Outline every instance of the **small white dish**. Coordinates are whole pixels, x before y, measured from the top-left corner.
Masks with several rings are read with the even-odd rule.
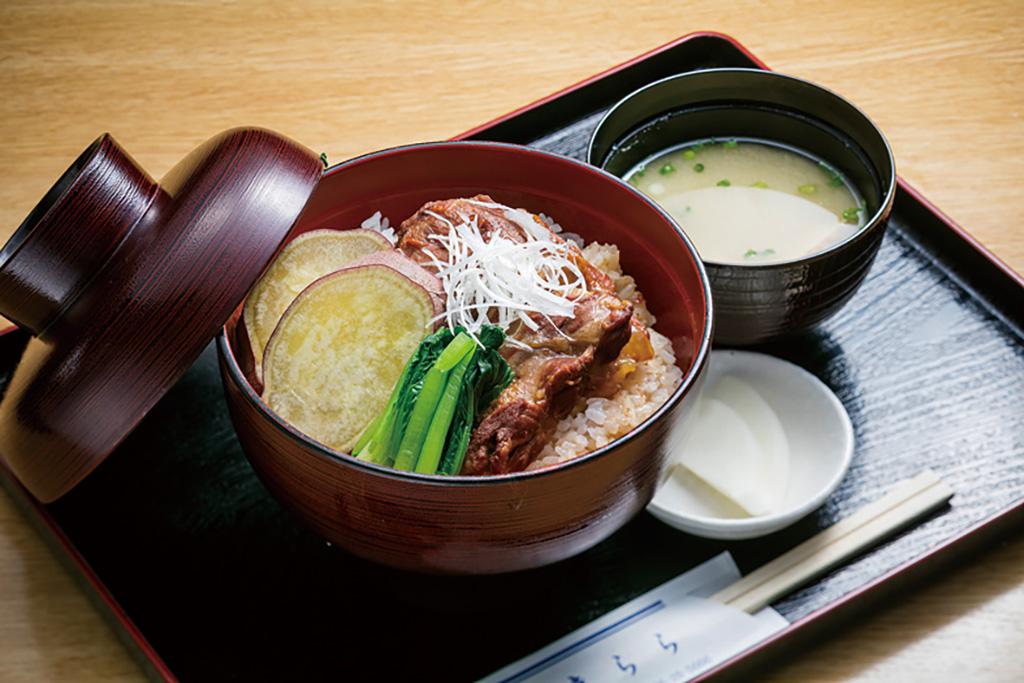
[[[843,405],[829,388],[807,371],[791,363],[765,354],[744,351],[723,350],[712,352],[703,387],[712,387],[721,376],[732,375],[748,383],[765,399],[779,418],[789,443],[790,451],[788,485],[779,511],[768,515],[750,517],[713,515],[706,501],[717,493],[695,477],[685,473],[673,474],[677,467],[672,464],[661,489],[647,508],[656,518],[678,529],[701,537],[731,540],[747,539],[767,535],[792,524],[822,505],[828,496],[837,488],[850,466],[854,450],[854,437],[851,421]],[[679,444],[679,434],[687,428],[685,422],[678,424],[670,437],[670,444]],[[693,486],[706,488],[703,495],[694,495]],[[729,508],[728,500],[718,494],[723,501],[722,510]]]

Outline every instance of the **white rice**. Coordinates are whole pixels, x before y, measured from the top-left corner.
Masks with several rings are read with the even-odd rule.
[[[605,272],[613,279],[620,297],[634,302],[637,316],[649,327],[654,357],[638,364],[638,368],[626,378],[621,388],[610,398],[593,397],[580,402],[572,413],[559,422],[552,438],[528,469],[532,470],[555,465],[601,447],[624,435],[639,425],[666,401],[682,380],[682,370],[676,365],[674,352],[668,339],[653,329],[655,319],[647,310],[643,299],[631,277],[622,273],[619,263],[619,254],[617,246],[592,243],[584,248],[583,252],[588,261]]]
[[[574,243],[582,249],[584,245],[584,241],[582,237],[576,233],[565,231],[552,217],[540,212],[539,217],[543,220],[550,230],[565,239]]]
[[[381,212],[378,210],[371,216],[362,222],[360,228],[367,230],[371,230],[381,234],[390,241],[393,245],[397,244],[398,239],[395,231],[387,217],[383,217]]]

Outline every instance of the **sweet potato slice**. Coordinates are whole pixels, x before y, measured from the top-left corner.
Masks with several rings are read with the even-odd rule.
[[[288,305],[313,281],[369,254],[392,249],[391,243],[382,234],[369,230],[337,230],[323,229],[308,232],[300,235],[287,244],[247,298],[244,309],[243,318],[253,354],[257,377],[261,376],[262,359],[267,342]]]
[[[390,249],[369,254],[354,261],[345,267],[354,267],[360,265],[382,265],[390,267],[425,288],[430,294],[434,304],[435,314],[439,314],[444,310],[445,298],[442,282],[433,274],[401,252],[395,249]]]
[[[286,310],[267,345],[263,371],[264,390],[263,397],[272,410],[307,435],[329,447],[343,452],[351,448],[365,427],[383,410],[391,391],[409,357],[425,335],[435,314],[434,302],[426,288],[391,267],[377,264],[351,266],[323,277],[306,288]]]

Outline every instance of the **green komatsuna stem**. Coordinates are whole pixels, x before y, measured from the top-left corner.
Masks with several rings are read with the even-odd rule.
[[[362,435],[353,451],[357,458],[382,465],[389,466],[393,463],[399,447],[413,403],[426,373],[446,346],[452,339],[451,334],[446,329],[425,337],[407,362],[382,413]]]
[[[463,393],[467,372],[472,366],[475,355],[475,349],[471,349],[449,373],[445,389],[436,409],[425,437],[415,468],[417,473],[432,474],[436,473],[441,460],[450,427],[460,399]]]
[[[379,464],[386,464],[387,454],[386,445],[390,434],[394,427],[397,404],[408,383],[410,373],[414,363],[415,354],[407,363],[394,388],[384,411],[375,419],[359,439],[353,451],[358,459]]]
[[[359,459],[366,460],[370,460],[370,454],[366,447],[376,435],[382,421],[387,411],[380,413],[376,418],[375,417],[363,432],[353,447],[351,452]]]
[[[401,440],[393,466],[396,469],[410,471],[414,469],[431,421],[444,391],[448,373],[476,346],[474,340],[464,333],[460,333],[444,350],[427,373],[422,388],[410,414],[409,421]]]

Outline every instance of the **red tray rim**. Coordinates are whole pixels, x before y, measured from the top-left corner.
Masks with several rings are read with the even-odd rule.
[[[172,683],[178,680],[109,590],[42,505],[23,487],[6,464],[0,458],[0,471],[50,532],[54,540],[72,562],[127,638],[138,648],[138,652],[150,662],[154,672],[164,680]],[[983,529],[993,527],[1024,509],[1024,499],[1017,503],[981,521],[916,558],[900,565],[824,607],[818,609],[793,622],[785,629],[708,671],[695,680],[703,680],[722,673],[727,669],[808,627],[835,610],[869,594],[890,580],[913,569]],[[707,37],[719,39],[729,43],[762,69],[770,70],[768,66],[732,36],[717,31],[699,31],[689,33],[635,57],[473,128],[450,139],[457,140],[476,134],[612,74],[694,39]],[[1024,290],[1024,276],[1016,272],[903,179],[897,178],[899,186],[968,244]],[[13,325],[0,329],[0,337],[19,328]]]

